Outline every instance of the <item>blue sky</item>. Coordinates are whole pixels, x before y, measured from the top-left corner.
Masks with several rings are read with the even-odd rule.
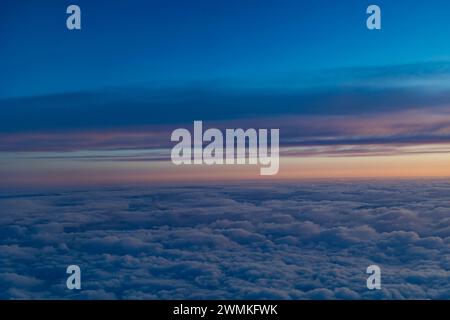
[[[450,45],[450,3],[446,1],[377,1],[382,13],[382,30],[373,32],[366,28],[366,9],[370,2],[352,0],[343,1],[89,1],[10,1],[2,2],[0,16],[0,176],[7,184],[28,183],[42,184],[56,178],[63,182],[80,183],[98,175],[97,180],[120,176],[119,182],[135,182],[145,177],[145,182],[156,179],[155,172],[160,174],[159,179],[196,179],[200,174],[188,168],[179,173],[169,160],[171,146],[170,133],[177,128],[190,128],[194,120],[205,120],[205,127],[232,128],[279,128],[282,163],[279,178],[328,177],[345,177],[450,176]],[[66,7],[74,2],[81,7],[82,30],[70,31],[66,28]],[[221,172],[217,178],[244,179],[239,169],[234,175]],[[211,171],[204,170],[205,179],[211,179]]]
[[[270,83],[282,75],[326,68],[393,65],[447,59],[450,51],[450,22],[447,15],[450,10],[449,1],[376,1],[382,10],[382,31],[370,32],[365,27],[365,9],[369,3],[365,1],[199,1],[80,1],[75,1],[82,8],[82,31],[68,31],[65,27],[67,1],[3,1],[0,16],[0,38],[2,49],[0,53],[0,96],[27,96],[96,89],[112,86],[138,85],[145,86],[168,86],[214,80],[218,83],[238,81],[244,79],[245,83],[266,81]]]

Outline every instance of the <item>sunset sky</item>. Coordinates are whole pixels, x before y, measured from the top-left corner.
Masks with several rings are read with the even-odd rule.
[[[450,299],[450,0],[140,0],[0,0],[0,299],[134,299],[165,300],[245,300]],[[203,132],[216,127],[227,141],[226,129],[268,129],[270,151],[272,129],[279,129],[279,173],[261,176],[261,158],[258,164],[209,165],[203,164],[177,165],[171,161],[172,149],[180,142],[170,138],[175,129],[186,128],[193,137],[196,121],[202,121]],[[81,30],[67,30],[67,6],[77,4],[81,9]],[[368,5],[381,7],[381,30],[369,30],[366,25]],[[75,289],[69,284],[77,276],[69,272],[74,265],[80,267],[82,285]],[[370,287],[373,276],[381,276],[381,287]],[[382,272],[369,274],[374,265]]]
[[[450,177],[450,37],[449,2],[443,0],[410,5],[411,1],[376,1],[382,11],[382,31],[370,31],[365,27],[367,2],[357,0],[345,1],[258,1],[258,6],[238,0],[216,1],[79,1],[82,13],[82,31],[68,31],[65,26],[67,2],[63,1],[22,1],[20,6],[12,2],[2,6],[0,13],[0,177],[2,187],[18,186],[194,182],[201,181],[237,181],[271,179],[289,180],[349,178]],[[192,129],[194,120],[202,120],[206,128],[279,128],[281,160],[279,175],[260,177],[259,166],[174,166],[170,160],[170,133],[177,128]]]

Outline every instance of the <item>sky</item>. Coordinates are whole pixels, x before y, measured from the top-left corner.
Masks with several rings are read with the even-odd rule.
[[[362,299],[449,299],[450,227],[448,194],[450,189],[450,1],[376,0],[309,1],[229,0],[104,0],[1,0],[0,13],[0,299]],[[203,121],[203,128],[280,129],[280,170],[276,176],[261,176],[259,165],[174,165],[171,160],[171,133],[178,128],[192,129],[195,120]],[[366,267],[375,263],[382,268],[382,290],[366,290]],[[74,264],[82,268],[82,291],[66,289],[66,266]],[[366,7],[371,4],[381,6],[382,30],[366,29]],[[81,7],[81,30],[66,29],[66,8],[73,3]]]
[[[8,1],[1,2],[0,19],[0,176],[3,186],[153,183],[187,181],[260,180],[259,168],[250,166],[176,167],[170,162],[170,133],[178,127],[191,128],[194,120],[202,120],[206,127],[231,128],[280,128],[281,165],[279,174],[268,179],[424,177],[450,177],[450,22],[447,16],[450,6],[449,1],[376,1],[382,12],[382,30],[371,31],[366,28],[366,1],[145,1]],[[81,7],[82,30],[69,31],[65,26],[67,6],[75,3]]]

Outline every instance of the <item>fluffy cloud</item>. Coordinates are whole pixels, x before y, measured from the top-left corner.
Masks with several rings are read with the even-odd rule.
[[[397,299],[450,298],[450,226],[448,197],[450,184],[444,181],[392,181],[388,182],[351,182],[251,185],[116,188],[53,192],[3,192],[0,197],[0,298],[123,299],[237,298],[256,299]],[[82,270],[82,291],[67,291],[65,268],[71,264],[78,264]],[[366,287],[366,267],[371,264],[378,264],[382,271],[382,291],[369,291]]]

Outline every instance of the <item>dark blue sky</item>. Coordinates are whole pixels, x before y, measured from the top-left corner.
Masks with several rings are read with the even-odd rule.
[[[382,8],[382,31],[368,31],[365,26],[367,2],[358,0],[342,1],[236,1],[176,1],[172,0],[132,1],[8,1],[1,2],[0,23],[0,97],[15,97],[89,90],[113,86],[176,86],[202,82],[251,84],[265,82],[271,83],[279,77],[301,74],[326,68],[394,65],[448,59],[450,50],[450,21],[448,17],[450,6],[449,1],[376,1]],[[66,8],[70,4],[79,4],[82,10],[82,31],[70,31],[65,28]]]
[[[368,162],[361,162],[357,170],[352,167],[351,176],[376,177],[371,160],[380,155],[410,155],[406,161],[386,159],[384,175],[399,177],[419,173],[423,176],[450,176],[447,156],[450,143],[450,18],[450,2],[446,0],[410,1],[405,0],[368,2],[359,0],[324,1],[215,0],[101,1],[1,1],[0,20],[0,144],[2,181],[13,183],[60,183],[47,178],[48,170],[59,173],[51,176],[73,183],[85,183],[83,174],[90,180],[97,171],[99,163],[94,157],[113,159],[117,153],[131,160],[100,165],[106,170],[96,178],[103,183],[110,178],[131,182],[147,176],[147,163],[128,150],[156,153],[156,161],[164,161],[171,147],[170,132],[179,127],[190,127],[195,120],[205,121],[205,125],[221,128],[280,128],[281,154],[300,159],[306,155],[311,157],[310,177],[349,177],[347,169],[355,163],[355,155],[365,155]],[[366,28],[366,7],[375,2],[382,9],[382,31],[371,31]],[[66,27],[66,7],[77,3],[82,9],[82,31],[69,31]],[[64,161],[36,161],[35,154],[50,151],[60,153]],[[331,156],[321,168],[313,158],[317,156],[337,155],[346,157],[340,168]],[[153,166],[164,179],[176,174],[169,161],[161,167]],[[285,177],[292,178],[298,167],[294,163],[284,171]],[[80,157],[67,158],[67,151],[80,153],[87,158],[79,163]],[[433,156],[433,163],[416,159],[417,154]],[[220,171],[218,179],[231,176]],[[34,155],[24,155],[18,153],[31,151]],[[146,164],[142,172],[137,163]],[[300,170],[297,177],[304,177],[304,171]],[[198,173],[188,172],[196,179]],[[136,169],[136,176],[129,172]]]

